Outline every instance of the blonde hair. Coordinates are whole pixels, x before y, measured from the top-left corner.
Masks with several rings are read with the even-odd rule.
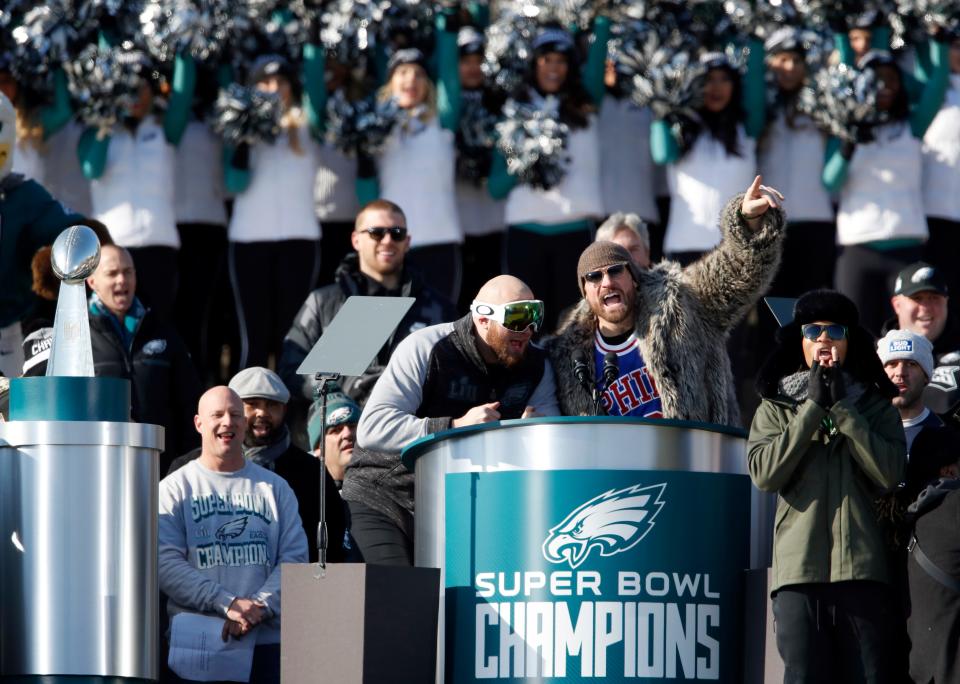
[[[33,112],[28,112],[19,107],[16,110],[16,132],[17,144],[21,146],[30,146],[41,152],[44,150],[44,133],[43,126],[38,116],[33,116]]]
[[[421,122],[425,124],[430,122],[437,114],[437,102],[436,87],[425,71],[424,75],[426,80],[427,88],[426,96],[424,101],[425,109],[418,117]],[[393,95],[391,88],[393,75],[379,90],[377,94],[377,100],[382,103],[390,100]]]
[[[300,106],[292,106],[283,111],[280,121],[280,125],[282,130],[287,133],[290,148],[295,154],[300,155],[304,154],[304,150],[300,140],[300,129],[306,121],[306,113]]]

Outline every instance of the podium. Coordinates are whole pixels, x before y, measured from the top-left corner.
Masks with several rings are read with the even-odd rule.
[[[14,379],[11,384],[11,422],[0,423],[0,582],[4,594],[0,604],[0,681],[59,683],[147,682],[157,680],[157,543],[158,455],[164,444],[163,427],[129,422],[130,384],[121,378],[39,377]]]
[[[502,681],[691,680],[742,681],[744,570],[768,566],[772,536],[770,498],[753,489],[746,470],[744,430],[673,420],[562,417],[505,422],[435,434],[411,444],[403,453],[404,464],[416,471],[415,563],[441,569],[438,680],[459,684],[491,679]]]

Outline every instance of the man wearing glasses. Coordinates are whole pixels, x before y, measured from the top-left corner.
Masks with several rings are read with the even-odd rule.
[[[349,505],[352,535],[366,563],[413,565],[413,539],[414,475],[400,463],[400,452],[408,443],[438,431],[502,420],[558,414],[553,373],[545,352],[530,341],[543,325],[544,307],[523,282],[511,276],[499,276],[483,285],[471,306],[471,313],[452,323],[436,325],[411,334],[397,348],[369,398],[358,425],[357,446],[345,473],[342,495]]]
[[[895,673],[897,651],[895,632],[903,630],[890,588],[891,572],[875,499],[895,489],[903,479],[906,465],[905,439],[900,416],[890,401],[899,394],[882,368],[870,333],[860,324],[856,304],[837,291],[819,290],[806,293],[795,302],[793,321],[778,331],[777,345],[760,370],[756,385],[762,400],[752,422],[748,444],[747,468],[758,490],[778,493],[771,586],[777,646],[785,664],[785,682],[904,682],[906,672]]]
[[[288,420],[300,439],[305,443],[305,423],[306,411],[313,399],[315,380],[297,374],[297,369],[348,297],[355,295],[415,297],[416,301],[363,376],[344,380],[344,392],[362,405],[397,345],[408,335],[418,329],[456,319],[457,312],[453,304],[441,294],[426,284],[419,272],[405,265],[405,259],[411,243],[404,213],[398,205],[386,200],[376,200],[363,207],[357,216],[351,240],[354,250],[343,259],[335,275],[335,282],[313,291],[302,306],[284,340],[278,372],[291,393],[291,415]]]
[[[662,417],[734,425],[739,424],[739,413],[726,346],[728,333],[767,288],[778,267],[784,230],[783,197],[776,190],[762,186],[759,175],[745,194],[729,200],[719,220],[724,237],[716,249],[684,269],[674,262],[664,261],[648,269],[639,269],[624,248],[612,242],[594,242],[581,254],[576,275],[583,298],[547,346],[557,375],[559,407],[565,415],[593,415],[597,409],[610,415],[656,418]]]

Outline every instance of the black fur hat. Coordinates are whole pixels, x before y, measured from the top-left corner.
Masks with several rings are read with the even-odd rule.
[[[778,330],[775,339],[775,347],[760,369],[756,382],[756,390],[762,397],[773,398],[779,394],[779,382],[782,378],[807,368],[802,349],[802,324],[818,321],[838,323],[847,327],[848,348],[842,368],[856,380],[890,398],[897,396],[897,390],[887,377],[875,349],[874,339],[870,332],[859,325],[859,314],[854,302],[839,292],[824,289],[807,292],[798,299],[794,307],[794,320]]]
[[[821,289],[807,292],[797,300],[794,307],[793,322],[801,325],[817,321],[831,322],[843,325],[849,328],[856,327],[859,323],[859,314],[854,302],[841,293],[831,290]]]

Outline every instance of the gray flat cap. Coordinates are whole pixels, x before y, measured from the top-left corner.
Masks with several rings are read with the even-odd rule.
[[[239,372],[229,381],[229,388],[235,391],[241,399],[260,398],[272,400],[285,404],[290,400],[290,393],[279,376],[275,372],[263,367],[250,367]]]

